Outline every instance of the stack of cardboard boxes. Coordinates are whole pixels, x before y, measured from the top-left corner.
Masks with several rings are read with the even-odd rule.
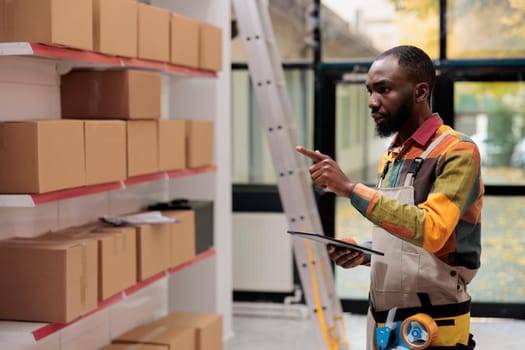
[[[0,290],[0,319],[52,322],[69,322],[97,308],[98,303],[108,299],[123,291],[137,283],[190,260],[196,253],[194,212],[190,210],[171,215],[180,222],[171,224],[158,224],[116,227],[99,223],[93,223],[49,233],[33,238],[16,237],[0,241],[0,278],[10,283]]]
[[[62,77],[61,95],[63,119],[53,120],[8,121],[0,123],[0,138],[2,142],[0,149],[0,193],[41,193],[77,187],[120,181],[135,176],[179,169],[201,167],[213,164],[213,120],[160,119],[160,73],[133,70],[101,71],[85,71],[72,72]]]
[[[186,261],[195,255],[195,228],[193,210],[172,211],[171,216],[179,218],[180,223],[116,227],[94,223],[50,233],[34,238],[13,238],[0,241],[0,278],[10,282],[8,287],[0,289],[0,319],[68,323],[96,309],[98,304],[140,281]],[[222,349],[222,315],[212,313],[173,312],[149,324],[144,324],[117,337],[106,349],[162,349],[217,350]]]
[[[106,54],[165,62],[217,72],[222,66],[222,32],[219,27],[153,6],[132,0],[0,0],[0,42],[34,42],[98,52]]]
[[[61,95],[62,117],[78,121],[42,120],[7,122],[0,123],[0,138],[3,142],[0,148],[0,193],[39,193],[123,180],[128,177],[164,171],[205,166],[213,164],[213,123],[209,120],[166,120],[160,118],[161,74],[152,71],[116,70],[74,71],[62,77]],[[222,33],[219,27],[133,0],[86,0],[70,1],[48,0],[0,0],[0,41],[29,41],[99,52],[105,54],[159,61],[213,71],[220,70],[222,66]]]

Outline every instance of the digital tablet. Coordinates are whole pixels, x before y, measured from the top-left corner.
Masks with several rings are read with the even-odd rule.
[[[353,244],[330,237],[323,235],[311,233],[303,232],[288,230],[287,232],[292,235],[299,237],[307,238],[326,245],[331,244],[337,247],[346,248],[360,251],[364,253],[380,255],[383,257],[384,253],[359,245]]]

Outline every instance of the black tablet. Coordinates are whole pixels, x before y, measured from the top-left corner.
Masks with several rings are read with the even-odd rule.
[[[383,257],[384,253],[359,245],[357,245],[346,242],[330,237],[323,235],[311,233],[303,232],[288,230],[287,232],[292,235],[299,237],[307,238],[326,245],[331,244],[337,247],[346,248],[360,251],[364,253],[380,255]]]

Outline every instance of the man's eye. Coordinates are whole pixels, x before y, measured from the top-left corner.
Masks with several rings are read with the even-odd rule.
[[[389,91],[390,93],[390,88],[384,87],[383,87],[379,89],[379,93],[384,94],[388,93]]]

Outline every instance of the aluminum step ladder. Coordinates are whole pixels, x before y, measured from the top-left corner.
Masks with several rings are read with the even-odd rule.
[[[267,0],[232,0],[241,39],[244,46],[251,78],[258,104],[262,124],[264,128],[277,177],[279,193],[290,230],[322,233],[322,227],[313,192],[306,159],[295,151],[298,140],[295,118],[291,109],[280,57],[277,48],[269,15]],[[324,246],[303,238],[292,237],[294,253],[307,306],[314,324],[319,349],[349,349],[345,335],[345,330],[340,300],[336,294],[330,260]]]

